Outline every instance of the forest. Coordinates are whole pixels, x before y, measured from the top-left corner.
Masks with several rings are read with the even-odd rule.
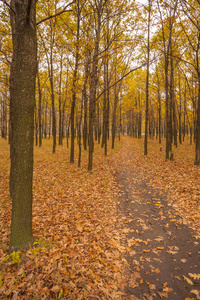
[[[72,1],[56,0],[0,0],[0,220],[1,239],[0,244],[0,295],[4,299],[109,299],[200,299],[200,276],[198,268],[199,249],[200,179],[200,5],[200,0],[143,0],[76,0]],[[171,279],[164,277],[164,270],[159,263],[166,267],[169,256],[177,255],[184,266],[180,274],[175,274],[179,266],[171,261]],[[157,230],[153,236],[154,220],[158,220],[159,228],[168,228],[164,236]],[[157,264],[149,271],[142,265],[145,260],[149,262],[153,260]],[[167,241],[177,236],[176,246]],[[180,255],[190,253],[191,260]],[[158,288],[154,282],[163,280]],[[160,263],[154,256],[155,252],[160,258]]]

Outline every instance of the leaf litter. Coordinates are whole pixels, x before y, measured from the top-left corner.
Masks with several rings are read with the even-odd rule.
[[[181,281],[183,289],[185,289],[183,281],[188,285],[188,293],[198,295],[196,299],[199,299],[199,291],[192,286],[192,281],[187,273],[180,273],[183,265],[187,265],[184,271],[188,270],[192,270],[192,265],[188,265],[188,259],[184,258],[185,254],[179,248],[172,240],[178,240],[172,229],[174,225],[178,230],[182,228],[181,225],[185,225],[192,229],[192,239],[186,242],[193,243],[197,256],[200,254],[196,249],[199,244],[200,232],[200,224],[199,220],[200,212],[199,194],[200,188],[200,169],[193,164],[194,154],[194,146],[190,146],[187,139],[184,144],[175,149],[175,161],[165,160],[165,153],[160,151],[158,142],[154,140],[149,140],[148,149],[148,156],[143,156],[143,139],[134,139],[126,137],[124,140],[126,145],[122,148],[121,152],[117,152],[111,157],[110,162],[115,171],[122,190],[120,191],[121,197],[126,194],[126,190],[131,190],[130,183],[130,177],[133,194],[128,198],[121,204],[123,210],[127,217],[132,217],[135,223],[139,223],[135,228],[135,233],[145,236],[145,230],[149,230],[149,225],[156,229],[156,222],[164,220],[164,225],[162,229],[168,236],[171,244],[166,244],[166,239],[159,235],[153,239],[156,242],[161,244],[156,247],[152,248],[150,242],[147,248],[142,249],[140,244],[131,242],[136,238],[131,237],[130,230],[127,234],[127,240],[130,248],[128,252],[135,251],[133,261],[129,253],[130,273],[138,270],[142,274],[158,273],[160,278],[162,278],[159,268],[155,268],[147,264],[142,263],[146,256],[146,263],[156,259],[153,255],[160,256],[160,262],[162,265],[162,252],[171,254],[171,260],[176,262],[177,267],[168,279],[172,286],[168,287],[164,286],[162,291],[158,290],[153,293],[145,292],[146,288],[140,287],[141,294],[138,298],[138,288],[141,282],[146,283],[143,277],[142,281],[138,281],[132,284],[129,279],[130,275],[127,271],[127,278],[126,295],[124,299],[153,299],[159,295],[160,298],[171,298],[174,285],[174,279]],[[153,197],[146,202],[146,205],[154,204],[154,209],[151,207],[152,215],[157,215],[157,218],[150,216],[146,225],[142,218],[149,217],[142,213],[138,214],[140,210],[137,204],[143,205],[142,201],[142,196],[145,192],[150,195],[152,188],[158,190],[160,195],[165,199],[165,203],[159,201],[159,198]],[[143,185],[143,190],[133,191],[144,178],[147,188]],[[138,197],[140,203],[136,203],[134,198],[138,195],[142,195]],[[191,253],[187,252],[185,257],[191,257]],[[153,281],[150,283],[146,282],[149,286],[154,285]],[[142,231],[138,230],[138,225],[141,227]],[[132,159],[130,159],[130,154],[132,150]],[[135,216],[142,216],[141,220]],[[194,264],[194,269],[199,267]],[[196,285],[199,286],[199,279]],[[177,261],[177,256],[181,265]],[[180,276],[175,275],[179,272]],[[156,280],[156,277],[150,276]],[[139,178],[135,173],[139,174]],[[173,294],[176,295],[176,290]],[[139,263],[138,260],[140,254]]]
[[[116,172],[113,166],[119,163],[115,150],[105,160],[99,148],[95,150],[94,161],[94,169],[92,173],[87,173],[87,153],[83,152],[82,167],[78,168],[68,163],[69,149],[59,147],[55,155],[51,155],[51,145],[48,141],[44,147],[35,150],[33,227],[36,243],[32,250],[19,253],[18,257],[7,258],[7,253],[9,241],[10,215],[11,204],[9,198],[9,162],[8,145],[1,139],[1,150],[0,157],[1,161],[0,172],[0,224],[2,240],[0,246],[1,263],[0,270],[0,294],[6,299],[57,299],[119,299],[123,298],[123,291],[125,280],[124,275],[128,276],[133,288],[145,283],[139,272],[142,267],[141,262],[151,262],[151,258],[141,256],[139,261],[134,259],[137,271],[132,274],[127,274],[127,262],[123,254],[128,251],[133,258],[137,253],[137,245],[146,243],[141,239],[129,241],[131,248],[126,246],[126,235],[135,231],[134,227],[130,230],[126,227],[126,223],[134,224],[135,220],[126,218],[117,211],[116,201],[121,192],[119,191],[113,176]],[[141,154],[134,158],[144,178],[149,179],[149,185],[156,186],[161,192],[168,196],[170,222],[177,224],[186,224],[196,231],[196,245],[199,245],[199,196],[200,186],[199,182],[200,172],[198,168],[193,166],[191,150],[187,152],[187,147],[180,146],[175,161],[165,161],[163,154],[156,149],[155,144],[151,140],[149,148],[150,155],[144,158]],[[161,298],[167,298],[172,289],[164,285],[162,291],[143,294],[144,298],[153,299],[157,294]],[[166,219],[162,212],[162,206],[158,200],[152,198],[155,210],[159,210],[160,219]],[[187,284],[200,274],[187,273],[182,277]],[[155,249],[142,249],[147,251],[144,255],[148,254],[149,250],[159,256],[164,247],[160,245]],[[140,204],[140,191],[137,189],[132,205]],[[191,292],[199,299],[199,291],[192,286]],[[178,250],[175,246],[168,250],[173,255],[177,254]],[[144,231],[149,229],[140,219],[139,223]],[[152,267],[151,272],[159,274],[160,270]],[[157,236],[157,242],[162,242],[162,236]],[[139,299],[132,294],[129,299]],[[175,214],[171,214],[171,206],[175,210]],[[147,283],[150,287],[154,287],[153,283]],[[141,236],[144,232],[136,230]],[[173,276],[181,281],[180,276]],[[157,257],[152,259],[160,261]],[[171,231],[166,232],[171,236]],[[168,222],[165,227],[169,227]]]
[[[87,172],[87,152],[82,152],[82,168],[68,162],[69,150],[65,147],[58,147],[56,152],[53,156],[51,141],[43,141],[43,148],[35,148],[33,199],[33,234],[36,242],[31,250],[14,253],[12,257],[7,255],[9,244],[10,226],[11,204],[9,197],[9,147],[5,141],[0,139],[1,156],[0,177],[0,229],[1,233],[0,254],[0,293],[1,299],[13,299],[17,300],[32,299],[120,299],[123,292],[123,270],[126,264],[123,254],[125,249],[121,244],[121,238],[119,232],[116,228],[116,192],[113,175],[100,147],[97,144],[94,156],[94,165],[92,173]]]

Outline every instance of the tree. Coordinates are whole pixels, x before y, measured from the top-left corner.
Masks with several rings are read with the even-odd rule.
[[[34,124],[35,90],[35,86],[37,67],[37,51],[36,28],[36,0],[25,0],[19,1],[15,0],[11,0],[10,9],[10,14],[12,33],[13,49],[13,53],[10,76],[10,108],[11,130],[11,137],[10,154],[11,158],[10,181],[10,187],[12,202],[11,232],[10,241],[10,252],[31,246],[33,242],[32,227],[32,189],[33,167],[33,146]]]
[[[167,25],[167,27],[163,18],[161,7],[159,0],[157,0],[158,8],[160,16],[162,30],[163,48],[164,59],[165,77],[165,100],[166,109],[165,107],[166,121],[166,132],[165,130],[166,138],[166,159],[169,159],[169,155],[171,150],[171,133],[170,112],[170,108],[169,87],[169,69],[170,65],[169,61],[170,55],[170,50],[172,46],[172,30],[175,22],[175,18],[177,9],[178,0],[174,1],[173,5],[169,5],[169,3],[165,2],[164,4],[164,8],[168,13],[167,20],[166,18]]]
[[[195,146],[195,162],[193,162],[197,165],[200,165],[200,68],[199,64],[200,48],[200,30],[199,17],[200,3],[189,3],[194,1],[189,1],[181,0],[182,9],[184,13],[189,20],[190,21],[190,25],[192,28],[188,34],[187,30],[183,27],[183,28],[185,35],[187,38],[190,50],[191,50],[190,54],[192,63],[192,65],[196,73],[197,84],[198,88],[197,99],[196,119],[195,140],[196,141]]]
[[[76,88],[77,80],[78,66],[79,60],[79,56],[80,56],[79,52],[80,44],[79,46],[80,34],[80,26],[81,10],[79,0],[77,0],[77,10],[76,14],[77,22],[76,41],[76,43],[75,50],[76,48],[75,55],[75,64],[73,76],[72,93],[71,116],[70,114],[71,128],[71,143],[70,158],[70,162],[73,163],[74,163],[74,144],[75,132],[74,123],[75,111],[77,87]]]
[[[100,0],[97,4],[96,11],[94,11],[94,14],[96,14],[96,19],[95,38],[95,44],[93,54],[93,59],[91,69],[90,88],[89,109],[89,125],[88,144],[89,148],[88,161],[88,171],[91,171],[92,169],[93,156],[94,146],[93,132],[94,120],[95,107],[96,91],[98,78],[97,77],[98,68],[99,48],[100,42],[101,24],[104,5],[105,5],[106,1]]]
[[[148,28],[147,45],[147,67],[146,84],[146,102],[145,119],[145,131],[144,148],[144,155],[147,155],[147,151],[148,135],[148,131],[149,113],[149,68],[150,50],[150,30],[151,12],[151,4],[152,6],[151,0],[149,0],[148,5]]]

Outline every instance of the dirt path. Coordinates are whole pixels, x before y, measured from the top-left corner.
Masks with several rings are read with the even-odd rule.
[[[129,265],[129,270],[127,271],[125,293],[124,299],[163,299],[167,298],[173,300],[196,299],[200,299],[200,245],[193,231],[186,226],[182,224],[182,220],[169,204],[165,192],[158,190],[151,186],[145,178],[145,175],[137,165],[137,161],[136,157],[139,150],[136,145],[133,152],[133,140],[126,139],[119,154],[115,158],[118,163],[112,162],[115,172],[117,181],[120,188],[120,195],[119,214],[121,214],[124,221],[125,244],[127,248],[127,252],[126,259]]]

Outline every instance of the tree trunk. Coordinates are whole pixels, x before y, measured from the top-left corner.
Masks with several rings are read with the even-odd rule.
[[[97,19],[96,38],[94,52],[93,56],[92,69],[90,81],[90,85],[89,112],[89,127],[88,144],[89,148],[88,159],[88,171],[92,171],[93,157],[94,146],[93,135],[94,115],[94,113],[95,105],[94,105],[96,97],[97,75],[98,60],[99,48],[100,39],[101,23],[102,10],[103,10],[102,4],[102,0],[98,1],[98,8],[97,12],[98,14]]]
[[[63,143],[63,136],[62,132],[63,134],[62,127],[62,108],[61,97],[62,81],[62,76],[63,60],[63,52],[61,52],[60,69],[59,87],[59,94],[58,98],[59,102],[59,145],[62,145]]]
[[[41,120],[42,108],[41,109],[42,96],[40,82],[40,78],[38,73],[37,72],[38,85],[39,101],[38,114],[39,132],[39,147],[43,146],[42,145],[42,124]]]
[[[182,103],[181,88],[181,81],[180,70],[179,73],[179,110],[178,114],[179,118],[179,127],[178,125],[179,129],[179,143],[182,144],[182,105],[181,101]]]
[[[112,149],[114,149],[115,136],[116,132],[116,115],[118,102],[119,96],[118,98],[119,91],[117,89],[117,85],[115,84],[114,89],[114,105],[113,109],[112,122]],[[117,75],[116,64],[115,66],[115,83],[116,83],[117,79]]]
[[[37,113],[37,107],[35,107],[35,145],[38,146],[38,128]]]
[[[79,148],[78,163],[78,167],[82,166],[81,165],[81,153],[82,149],[81,134],[82,119],[83,105],[83,94],[82,94],[81,109],[80,115],[80,119],[78,123],[78,144]]]
[[[148,5],[149,3],[148,12],[148,29],[147,46],[147,67],[146,84],[146,101],[145,118],[145,130],[144,147],[144,155],[147,155],[147,151],[148,135],[148,131],[149,113],[149,66],[150,48],[150,26],[151,8],[151,0],[149,0]]]
[[[55,102],[54,88],[53,73],[53,63],[52,50],[51,48],[50,63],[51,67],[50,74],[50,82],[51,92],[52,108],[52,128],[53,144],[53,153],[55,153],[56,149],[56,119]]]
[[[199,59],[199,55],[200,37],[200,32],[199,30],[198,37],[198,43],[197,60],[197,66],[198,84],[198,95],[197,112],[196,130],[196,135],[195,152],[195,163],[196,165],[200,165],[200,76]]]
[[[76,97],[76,92],[77,86],[76,88],[77,80],[78,65],[79,57],[79,41],[80,35],[79,37],[80,31],[80,13],[79,0],[77,2],[77,23],[76,42],[76,50],[75,65],[73,77],[72,92],[72,96],[71,115],[71,121],[70,119],[71,125],[71,140],[70,159],[70,163],[74,163],[74,146],[75,132],[74,117],[75,113]]]
[[[87,141],[88,143],[87,135],[88,137],[87,130],[88,132],[87,126],[88,128],[87,123],[88,107],[87,90],[87,84],[89,75],[89,71],[88,66],[89,68],[89,61],[88,63],[89,58],[87,58],[87,60],[85,64],[85,75],[83,89],[83,93],[82,91],[83,97],[84,115],[83,133],[83,142],[84,150],[87,150]]]
[[[34,131],[34,118],[35,96],[35,86],[37,67],[37,53],[36,30],[36,0],[29,1],[25,0],[19,1],[11,0],[11,6],[15,13],[10,9],[12,31],[13,51],[13,57],[11,66],[10,83],[10,107],[11,131],[11,143],[10,147],[11,153],[10,188],[12,201],[11,231],[9,252],[15,251],[19,249],[25,249],[29,247],[33,244],[32,226],[32,189],[33,167],[33,153]]]

